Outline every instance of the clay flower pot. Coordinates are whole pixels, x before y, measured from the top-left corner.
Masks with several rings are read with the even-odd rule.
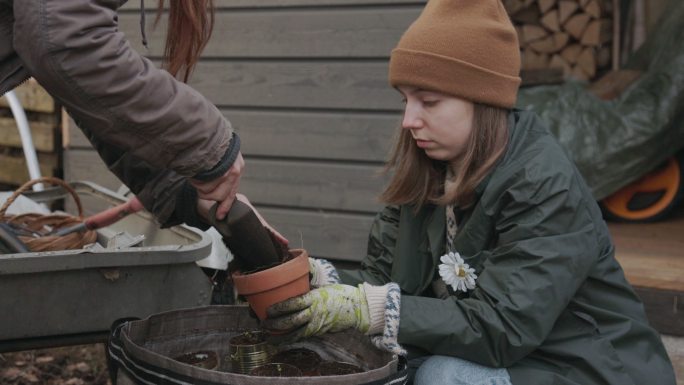
[[[263,270],[249,274],[243,274],[239,271],[232,274],[234,286],[238,294],[243,295],[247,300],[259,319],[263,321],[266,317],[266,309],[270,306],[290,298],[304,294],[310,290],[309,283],[309,272],[308,253],[303,249],[288,250],[292,258],[282,264]]]

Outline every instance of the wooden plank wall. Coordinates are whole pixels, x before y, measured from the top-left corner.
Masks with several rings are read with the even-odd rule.
[[[343,260],[359,260],[365,251],[367,235],[373,216],[381,207],[375,200],[386,179],[378,175],[400,118],[401,103],[399,95],[387,85],[387,64],[390,52],[403,32],[424,6],[425,1],[388,0],[217,0],[216,30],[190,83],[220,108],[242,138],[246,167],[240,189],[248,196],[270,223],[290,239],[292,246],[306,248],[312,255]],[[116,189],[120,184],[104,167],[82,136],[72,130],[69,148],[65,154],[65,172],[67,180],[86,179]],[[139,21],[139,1],[130,1],[120,11],[120,27],[135,48],[154,59],[158,59],[163,49],[164,23],[153,32],[154,2],[148,1],[147,17],[149,49],[142,48]]]

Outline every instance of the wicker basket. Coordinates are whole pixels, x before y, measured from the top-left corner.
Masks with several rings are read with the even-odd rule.
[[[60,179],[51,177],[45,177],[32,180],[23,185],[10,196],[0,208],[0,222],[5,222],[15,229],[19,239],[33,252],[78,249],[83,248],[84,245],[94,243],[97,235],[94,230],[86,230],[61,236],[52,235],[56,230],[78,224],[83,221],[83,213],[82,206],[79,196],[69,184]],[[71,194],[78,208],[78,216],[66,214],[47,214],[29,213],[18,215],[6,215],[6,211],[15,200],[23,193],[37,183],[47,183],[61,186]]]

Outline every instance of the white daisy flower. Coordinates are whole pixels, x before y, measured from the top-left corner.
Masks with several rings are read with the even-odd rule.
[[[461,291],[466,292],[475,288],[477,276],[474,269],[464,262],[459,253],[450,252],[440,257],[441,264],[439,266],[439,273],[444,282],[452,287],[454,291]]]

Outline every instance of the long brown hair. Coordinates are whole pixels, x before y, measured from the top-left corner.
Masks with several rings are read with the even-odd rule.
[[[505,151],[508,139],[508,116],[509,110],[476,103],[473,112],[473,129],[469,137],[465,152],[460,157],[457,168],[454,172],[455,178],[450,188],[445,191],[445,180],[448,166],[446,162],[430,159],[415,143],[409,130],[400,128],[392,151],[384,171],[393,173],[389,183],[379,200],[389,204],[411,204],[417,209],[424,204],[431,203],[443,205],[453,203],[462,208],[466,208],[473,204],[475,187],[481,182]]]
[[[214,9],[213,0],[169,0],[169,16],[164,53],[164,59],[166,70],[174,76],[180,75],[184,82],[187,82],[196,64],[212,33],[214,22]],[[155,24],[159,21],[163,12],[165,0],[159,0],[159,4]]]

